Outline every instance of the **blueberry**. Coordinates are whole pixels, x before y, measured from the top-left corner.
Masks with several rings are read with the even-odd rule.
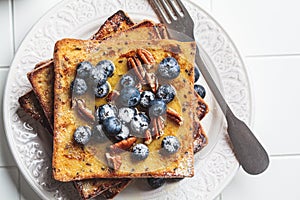
[[[98,67],[104,70],[104,73],[109,77],[111,77],[112,76],[115,69],[115,66],[113,62],[109,60],[103,60],[99,62],[96,66],[96,68]]]
[[[144,160],[148,157],[149,153],[149,151],[148,147],[144,144],[138,143],[140,144],[137,144],[133,147],[132,158],[135,160],[139,161]]]
[[[175,89],[170,84],[167,84],[160,86],[157,91],[156,95],[157,99],[159,99],[165,102],[166,103],[167,103],[171,102],[174,98],[176,94]]]
[[[180,73],[180,67],[176,59],[172,57],[168,57],[164,59],[163,59],[159,65],[158,70],[158,72],[160,76],[166,79],[173,79],[177,77]]]
[[[166,181],[166,179],[164,178],[148,178],[147,181],[150,187],[154,189],[156,189],[164,185]]]
[[[102,125],[100,124],[96,125],[95,125],[92,130],[93,137],[95,137],[97,141],[102,142],[106,141],[107,139],[107,137],[104,132],[102,128]]]
[[[88,143],[91,137],[92,133],[90,128],[86,126],[81,126],[79,127],[75,130],[75,131],[73,136],[75,141],[76,141],[76,143],[84,145]]]
[[[122,124],[122,127],[120,133],[118,133],[115,137],[116,139],[120,141],[123,140],[124,140],[128,138],[130,133],[129,130],[129,129],[126,125]]]
[[[99,85],[98,83],[97,87],[94,88],[94,93],[96,98],[102,98],[108,95],[108,94],[110,90],[110,84],[106,81],[103,85]]]
[[[200,97],[204,98],[206,94],[205,88],[201,85],[196,84],[195,86],[194,84],[194,90],[198,93]]]
[[[158,117],[164,115],[166,113],[167,107],[165,102],[161,100],[155,100],[151,102],[151,105],[149,109],[149,113],[150,117],[155,116],[153,117]]]
[[[140,113],[136,115],[135,115],[131,121],[130,123],[130,127],[133,134],[139,137],[143,137],[144,136],[144,132],[148,129],[150,121],[150,119],[144,113]]]
[[[90,71],[90,75],[89,76],[91,84],[95,85],[93,86],[103,85],[107,80],[107,76],[105,72],[102,68],[98,66],[99,67],[95,67]]]
[[[120,133],[122,128],[122,124],[120,120],[118,118],[114,117],[110,117],[106,118],[103,122],[103,131],[109,136],[115,136]]]
[[[140,100],[140,93],[138,89],[133,87],[126,87],[121,90],[119,98],[121,105],[122,105],[126,107],[133,107],[139,104]]]
[[[198,67],[196,65],[194,68],[194,82],[197,82],[199,80],[200,76],[200,71]]]
[[[84,79],[79,78],[75,78],[75,79],[71,84],[71,88],[73,93],[77,95],[82,95],[86,93],[88,89],[87,83],[86,83]]]
[[[109,117],[113,117],[117,115],[117,111],[118,112],[116,107],[110,104],[105,104],[100,106],[99,106],[96,111],[96,119],[97,119],[99,123],[103,123],[104,120]]]
[[[82,62],[77,65],[77,72],[76,77],[82,78],[83,79],[87,79],[89,76],[90,72],[93,68],[92,64],[90,62],[86,61]]]
[[[165,137],[162,141],[161,146],[163,148],[163,152],[167,154],[172,154],[176,153],[179,149],[180,147],[180,143],[176,137],[174,136],[169,136]]]
[[[150,102],[154,100],[155,98],[155,94],[153,92],[149,91],[143,91],[141,94],[140,105],[145,108],[148,108],[150,106]]]
[[[135,115],[137,114],[137,110],[132,108],[124,107],[120,108],[119,111],[118,117],[122,122],[126,123],[130,123],[130,122]]]
[[[136,85],[136,81],[134,76],[130,74],[125,74],[125,76],[124,74],[120,80],[120,85],[123,87],[134,87]]]

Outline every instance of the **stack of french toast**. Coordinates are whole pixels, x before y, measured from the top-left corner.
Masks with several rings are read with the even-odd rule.
[[[200,95],[194,91],[194,59],[196,46],[194,42],[181,42],[169,39],[166,27],[148,20],[136,24],[124,12],[120,10],[107,19],[97,32],[89,40],[69,39],[63,39],[57,42],[55,46],[53,59],[41,62],[27,75],[33,89],[18,99],[20,105],[31,117],[40,122],[53,137],[53,178],[58,181],[67,182],[73,181],[82,199],[98,198],[112,199],[130,184],[134,178],[148,178],[153,184],[157,180],[190,177],[194,176],[193,156],[207,144],[207,137],[200,123],[208,111],[208,106]]]

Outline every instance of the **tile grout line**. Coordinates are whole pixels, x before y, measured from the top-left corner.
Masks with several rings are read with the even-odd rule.
[[[269,54],[253,55],[246,55],[245,58],[265,58],[280,57],[295,57],[300,56],[300,53],[294,53],[290,54]]]
[[[15,56],[16,50],[15,43],[16,45],[15,36],[15,24],[14,7],[15,3],[14,5],[14,0],[10,0],[11,15],[10,19],[11,21],[11,26],[12,38],[13,52]]]
[[[295,157],[293,158],[298,157],[300,158],[300,154],[273,154],[275,155],[270,155],[271,158],[275,158],[286,157]]]

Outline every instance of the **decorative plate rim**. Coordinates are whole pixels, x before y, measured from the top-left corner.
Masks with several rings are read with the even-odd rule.
[[[38,30],[46,20],[48,18],[57,11],[60,7],[65,6],[69,3],[75,2],[79,2],[84,1],[93,2],[94,0],[66,0],[58,3],[50,9],[35,23],[22,42],[17,51],[13,60],[8,74],[4,92],[3,101],[3,105],[4,127],[10,149],[17,164],[20,170],[24,176],[26,180],[40,197],[44,199],[50,198],[46,194],[42,192],[43,188],[37,186],[31,183],[32,179],[32,175],[29,174],[29,169],[24,168],[24,164],[20,158],[19,152],[16,150],[15,145],[14,132],[19,130],[12,130],[13,120],[14,115],[10,111],[12,105],[10,95],[11,97],[11,92],[9,91],[12,87],[12,83],[8,81],[13,79],[11,78],[17,75],[13,74],[15,73],[17,67],[15,67],[21,63],[20,58],[26,46],[25,44],[29,42],[39,30]],[[250,81],[246,67],[240,52],[231,39],[227,33],[222,27],[212,16],[209,12],[203,9],[196,3],[192,0],[186,0],[183,2],[189,6],[193,6],[201,11],[208,19],[212,21],[219,30],[221,35],[222,35],[227,39],[231,46],[230,48],[234,51],[240,63],[240,67],[242,71],[244,80],[243,80],[246,84],[247,93],[248,103],[248,114],[244,119],[248,124],[252,125],[253,121],[253,94],[252,90],[250,86]],[[240,167],[235,159],[234,167],[232,169],[225,182],[223,181],[221,186],[216,190],[214,190],[214,194],[211,196],[204,197],[204,199],[209,198],[215,198],[224,188],[232,179]],[[132,3],[132,0],[126,0],[122,3],[120,0],[116,0],[116,3],[122,4]],[[141,0],[142,4],[145,2]],[[26,84],[23,86],[26,87]]]

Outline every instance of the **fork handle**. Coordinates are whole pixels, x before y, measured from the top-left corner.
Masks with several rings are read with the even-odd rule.
[[[259,174],[265,171],[269,164],[269,158],[267,153],[263,147],[246,124],[240,120],[235,116],[225,100],[209,72],[206,66],[200,56],[198,47],[197,46],[195,61],[207,83],[214,96],[226,118],[228,127],[228,134],[232,144],[235,155],[240,164],[247,173],[252,174]]]

